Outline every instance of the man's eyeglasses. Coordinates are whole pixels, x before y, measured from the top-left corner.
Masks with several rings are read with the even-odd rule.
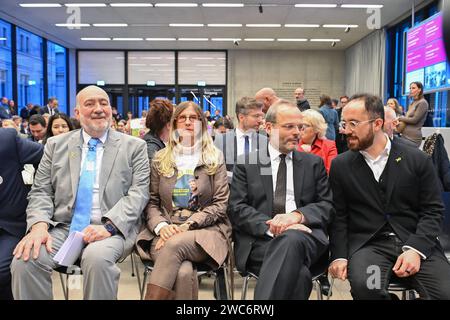
[[[366,123],[370,123],[376,120],[377,119],[369,119],[371,120],[362,121],[358,121],[354,120],[346,122],[347,121],[341,121],[339,124],[340,128],[341,128],[344,130],[348,129],[352,131],[356,130],[357,127],[362,124]]]
[[[281,125],[281,127],[289,131],[291,131],[295,129],[296,128],[300,131],[304,130],[311,127],[311,125],[305,124],[293,125],[295,124],[288,124],[284,125]]]
[[[181,123],[183,123],[187,121],[189,119],[190,122],[195,122],[199,120],[199,117],[195,115],[188,116],[182,115],[178,117],[177,116],[177,121]]]

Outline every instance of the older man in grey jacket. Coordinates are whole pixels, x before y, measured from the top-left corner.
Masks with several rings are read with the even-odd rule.
[[[29,204],[27,208],[27,234],[19,243],[14,251],[15,257],[11,265],[13,294],[15,299],[52,299],[51,271],[59,266],[53,258],[71,232],[79,231],[83,233],[86,246],[80,257],[80,264],[83,274],[84,299],[116,299],[120,272],[116,262],[130,252],[138,232],[141,214],[149,199],[149,166],[145,142],[141,140],[109,130],[112,112],[108,96],[104,90],[95,86],[89,86],[78,93],[76,111],[79,115],[82,129],[51,138],[47,142],[32,190],[29,194]]]

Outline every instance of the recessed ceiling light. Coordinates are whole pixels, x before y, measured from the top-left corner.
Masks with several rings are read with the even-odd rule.
[[[81,40],[86,41],[108,41],[112,39],[108,38],[81,38]],[[116,57],[116,59],[125,59],[122,57]]]
[[[126,23],[94,23],[93,26],[96,27],[126,27],[129,25]]]
[[[142,38],[113,38],[113,41],[141,41],[144,39]]]
[[[179,41],[208,41],[208,38],[178,38]]]
[[[343,29],[348,28],[358,28],[358,25],[353,25],[337,24],[326,24],[322,26],[325,28],[345,28]]]
[[[39,8],[44,8],[57,7],[61,7],[61,4],[55,3],[22,3],[18,5],[22,7]]]
[[[210,40],[215,41],[241,41],[241,39],[239,38],[213,38]]]
[[[246,27],[281,27],[281,24],[246,24]]]
[[[199,5],[196,3],[157,3],[156,2],[155,7],[196,7]]]
[[[222,23],[224,24],[207,24],[208,27],[242,27],[242,24],[228,24]]]
[[[311,42],[339,42],[342,40],[338,39],[310,39]]]
[[[170,23],[169,26],[172,27],[202,27],[205,25],[203,24],[186,23]]]
[[[146,38],[147,41],[176,41],[176,38]],[[146,59],[162,59],[159,57],[149,57]]]
[[[246,38],[243,40],[248,41],[252,41],[257,42],[255,41],[267,42],[274,41],[274,39],[272,38]]]
[[[66,23],[59,23],[55,24],[55,26],[60,27],[70,27],[74,28],[85,27],[89,27],[90,25],[91,24],[81,23],[72,23],[74,24]]]
[[[150,3],[110,3],[110,6],[113,7],[152,7],[154,6]]]
[[[321,26],[318,24],[286,24],[283,26],[290,28],[318,28]]]
[[[67,4],[63,4],[67,7],[106,7],[106,4],[104,3],[65,3]]]
[[[282,42],[304,42],[308,41],[308,39],[302,38],[281,38],[277,39],[277,41]]]
[[[244,7],[244,4],[242,3],[203,3],[202,6],[205,7],[220,7],[224,8],[237,7]]]
[[[295,7],[300,8],[336,8],[337,6],[337,4],[295,4]]]
[[[341,8],[360,9],[365,9],[369,8],[376,9],[380,9],[384,7],[383,5],[367,4],[343,4],[342,3]]]

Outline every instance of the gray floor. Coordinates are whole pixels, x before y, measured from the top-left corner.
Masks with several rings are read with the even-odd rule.
[[[132,277],[131,259],[129,258],[119,264],[122,271],[120,280],[118,298],[120,300],[137,300],[140,296],[138,287],[137,276]],[[347,281],[343,282],[343,281],[336,280],[334,284],[333,292],[331,300],[351,300],[351,296],[349,290],[349,285]],[[200,283],[199,300],[210,300],[214,299],[213,292],[213,278],[203,277]],[[69,281],[71,288],[69,291],[69,299],[74,300],[78,300],[82,299],[81,281],[80,276],[71,276]],[[64,299],[64,297],[58,272],[54,272],[52,277],[53,281],[54,298],[58,300]],[[235,289],[234,291],[235,299],[240,299],[241,295],[243,280],[237,273],[235,276]],[[255,281],[251,280],[249,284],[247,299],[252,300],[253,296]],[[314,289],[310,298],[313,300],[317,299],[316,291]],[[143,270],[142,264],[138,261],[141,274]]]

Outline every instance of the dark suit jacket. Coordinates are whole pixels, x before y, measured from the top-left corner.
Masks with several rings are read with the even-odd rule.
[[[19,137],[16,130],[11,128],[0,128],[0,223],[0,228],[16,236],[20,237],[24,235],[26,227],[26,208],[28,203],[27,196],[29,190],[24,184],[21,173],[23,169],[24,164],[29,164],[38,165],[43,154],[43,145]]]
[[[444,208],[442,203],[439,185],[430,157],[418,149],[393,141],[391,151],[383,175],[387,181],[385,192],[381,192],[371,170],[360,153],[351,151],[342,154],[333,160],[330,173],[330,180],[333,192],[336,216],[330,227],[330,247],[332,260],[339,258],[350,258],[355,252],[366,244],[387,222],[404,244],[420,251],[426,256],[430,255],[438,244],[437,237],[440,234]]]
[[[44,114],[46,113],[50,114],[50,111],[48,106],[46,106],[42,108],[40,112],[40,114]],[[55,108],[54,111],[55,114],[58,114],[59,113],[59,109],[57,108]]]
[[[149,132],[145,134],[143,138],[147,144],[147,151],[150,163],[151,163],[152,160],[156,152],[166,147],[163,141],[158,137]]]
[[[239,271],[244,271],[253,243],[259,239],[264,239],[269,228],[265,222],[272,218],[273,206],[273,188],[270,159],[266,147],[264,151],[268,158],[260,158],[257,164],[235,164],[231,189],[228,213],[233,226],[233,234],[235,242],[235,248],[236,265]],[[314,155],[293,151],[293,160],[294,190],[297,209],[303,213],[307,221],[306,225],[312,230],[311,236],[323,244],[328,245],[327,226],[334,212],[332,201],[332,195],[324,165],[322,159]]]
[[[226,134],[221,134],[216,137],[214,141],[215,146],[220,150],[221,150],[224,156],[227,170],[232,172],[234,166],[237,161],[237,146],[236,129],[228,131]],[[267,136],[264,136],[255,132],[251,133],[251,148],[250,152],[259,151],[257,150],[267,148],[267,142],[268,144]]]

